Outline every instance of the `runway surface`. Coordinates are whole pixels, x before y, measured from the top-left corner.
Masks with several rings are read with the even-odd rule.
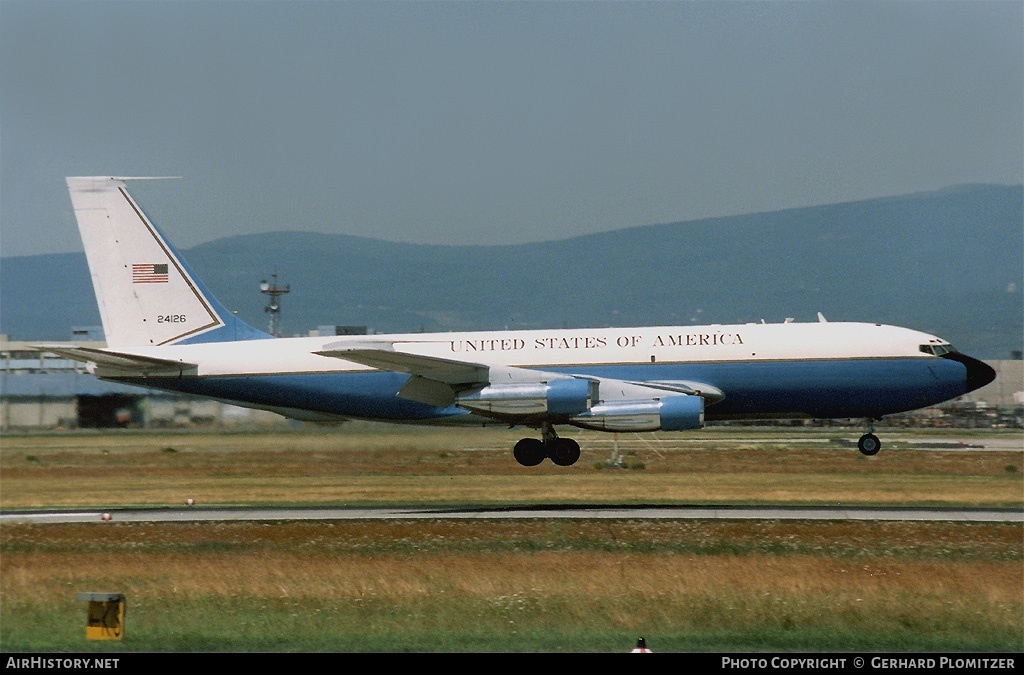
[[[562,507],[479,509],[433,508],[200,508],[128,509],[106,511],[25,512],[0,514],[0,525],[22,523],[194,522],[240,521],[461,519],[710,519],[721,520],[736,519],[842,521],[860,520],[871,521],[1024,522],[1024,509],[981,509],[823,506],[819,507],[796,507],[692,506],[664,507],[576,506]]]

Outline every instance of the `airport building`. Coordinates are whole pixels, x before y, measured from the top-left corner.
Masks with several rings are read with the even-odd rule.
[[[240,407],[216,401],[173,394],[100,380],[87,373],[83,364],[58,357],[39,348],[37,342],[13,342],[0,335],[0,431],[17,431],[98,428],[247,428],[290,424],[288,420],[274,413]],[[65,344],[96,348],[105,347],[105,342],[91,339],[94,331],[77,328],[73,334],[74,339]]]
[[[20,431],[95,428],[183,428],[242,429],[293,425],[297,424],[274,413],[231,405],[223,402],[162,392],[100,380],[88,374],[81,363],[61,358],[40,348],[37,342],[13,342],[0,334],[0,431]],[[987,361],[998,372],[995,381],[977,391],[937,407],[885,418],[880,426],[931,426],[1024,428],[1024,359]],[[68,344],[96,348],[104,347],[101,328],[74,328]],[[321,335],[366,334],[367,328],[360,326],[321,326],[315,333]]]

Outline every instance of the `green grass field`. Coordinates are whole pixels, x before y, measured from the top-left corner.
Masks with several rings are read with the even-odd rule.
[[[641,634],[656,652],[782,651],[1017,652],[1024,650],[1024,528],[1019,523],[575,520],[437,520],[420,521],[157,523],[94,523],[70,525],[4,525],[0,530],[0,649],[4,652],[402,652],[625,652]],[[580,436],[584,455],[575,467],[519,467],[508,450],[519,434],[506,431],[442,431],[355,425],[328,432],[206,433],[77,433],[6,436],[0,442],[0,507],[4,512],[45,508],[181,507],[189,496],[201,505],[590,504],[811,504],[1024,507],[1024,452],[1015,449],[1021,433],[974,432],[972,438],[1012,440],[1005,451],[947,448],[948,434],[887,430],[883,452],[869,459],[848,446],[854,430],[710,428],[694,435]],[[86,640],[84,591],[122,592],[127,598],[125,637],[120,641]],[[610,468],[613,451],[624,468]]]

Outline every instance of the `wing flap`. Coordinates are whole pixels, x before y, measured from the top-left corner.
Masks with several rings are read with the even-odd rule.
[[[397,395],[402,398],[444,408],[449,406],[456,401],[455,391],[450,385],[414,374],[400,390]]]
[[[725,399],[725,393],[719,388],[709,384],[693,381],[685,381],[677,380],[675,381],[651,381],[634,383],[651,389],[668,391],[676,393],[701,396],[707,405],[712,405]]]

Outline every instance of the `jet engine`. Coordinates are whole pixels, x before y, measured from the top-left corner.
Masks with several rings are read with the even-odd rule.
[[[680,395],[643,400],[625,400],[602,403],[594,406],[587,411],[573,416],[569,422],[575,426],[587,429],[612,432],[669,431],[696,429],[704,426],[704,399],[699,395]]]
[[[456,395],[455,402],[461,407],[474,411],[499,416],[518,416],[542,414],[553,415],[574,415],[588,411],[597,399],[598,382],[579,378],[567,378],[540,382],[489,385],[480,389]]]

